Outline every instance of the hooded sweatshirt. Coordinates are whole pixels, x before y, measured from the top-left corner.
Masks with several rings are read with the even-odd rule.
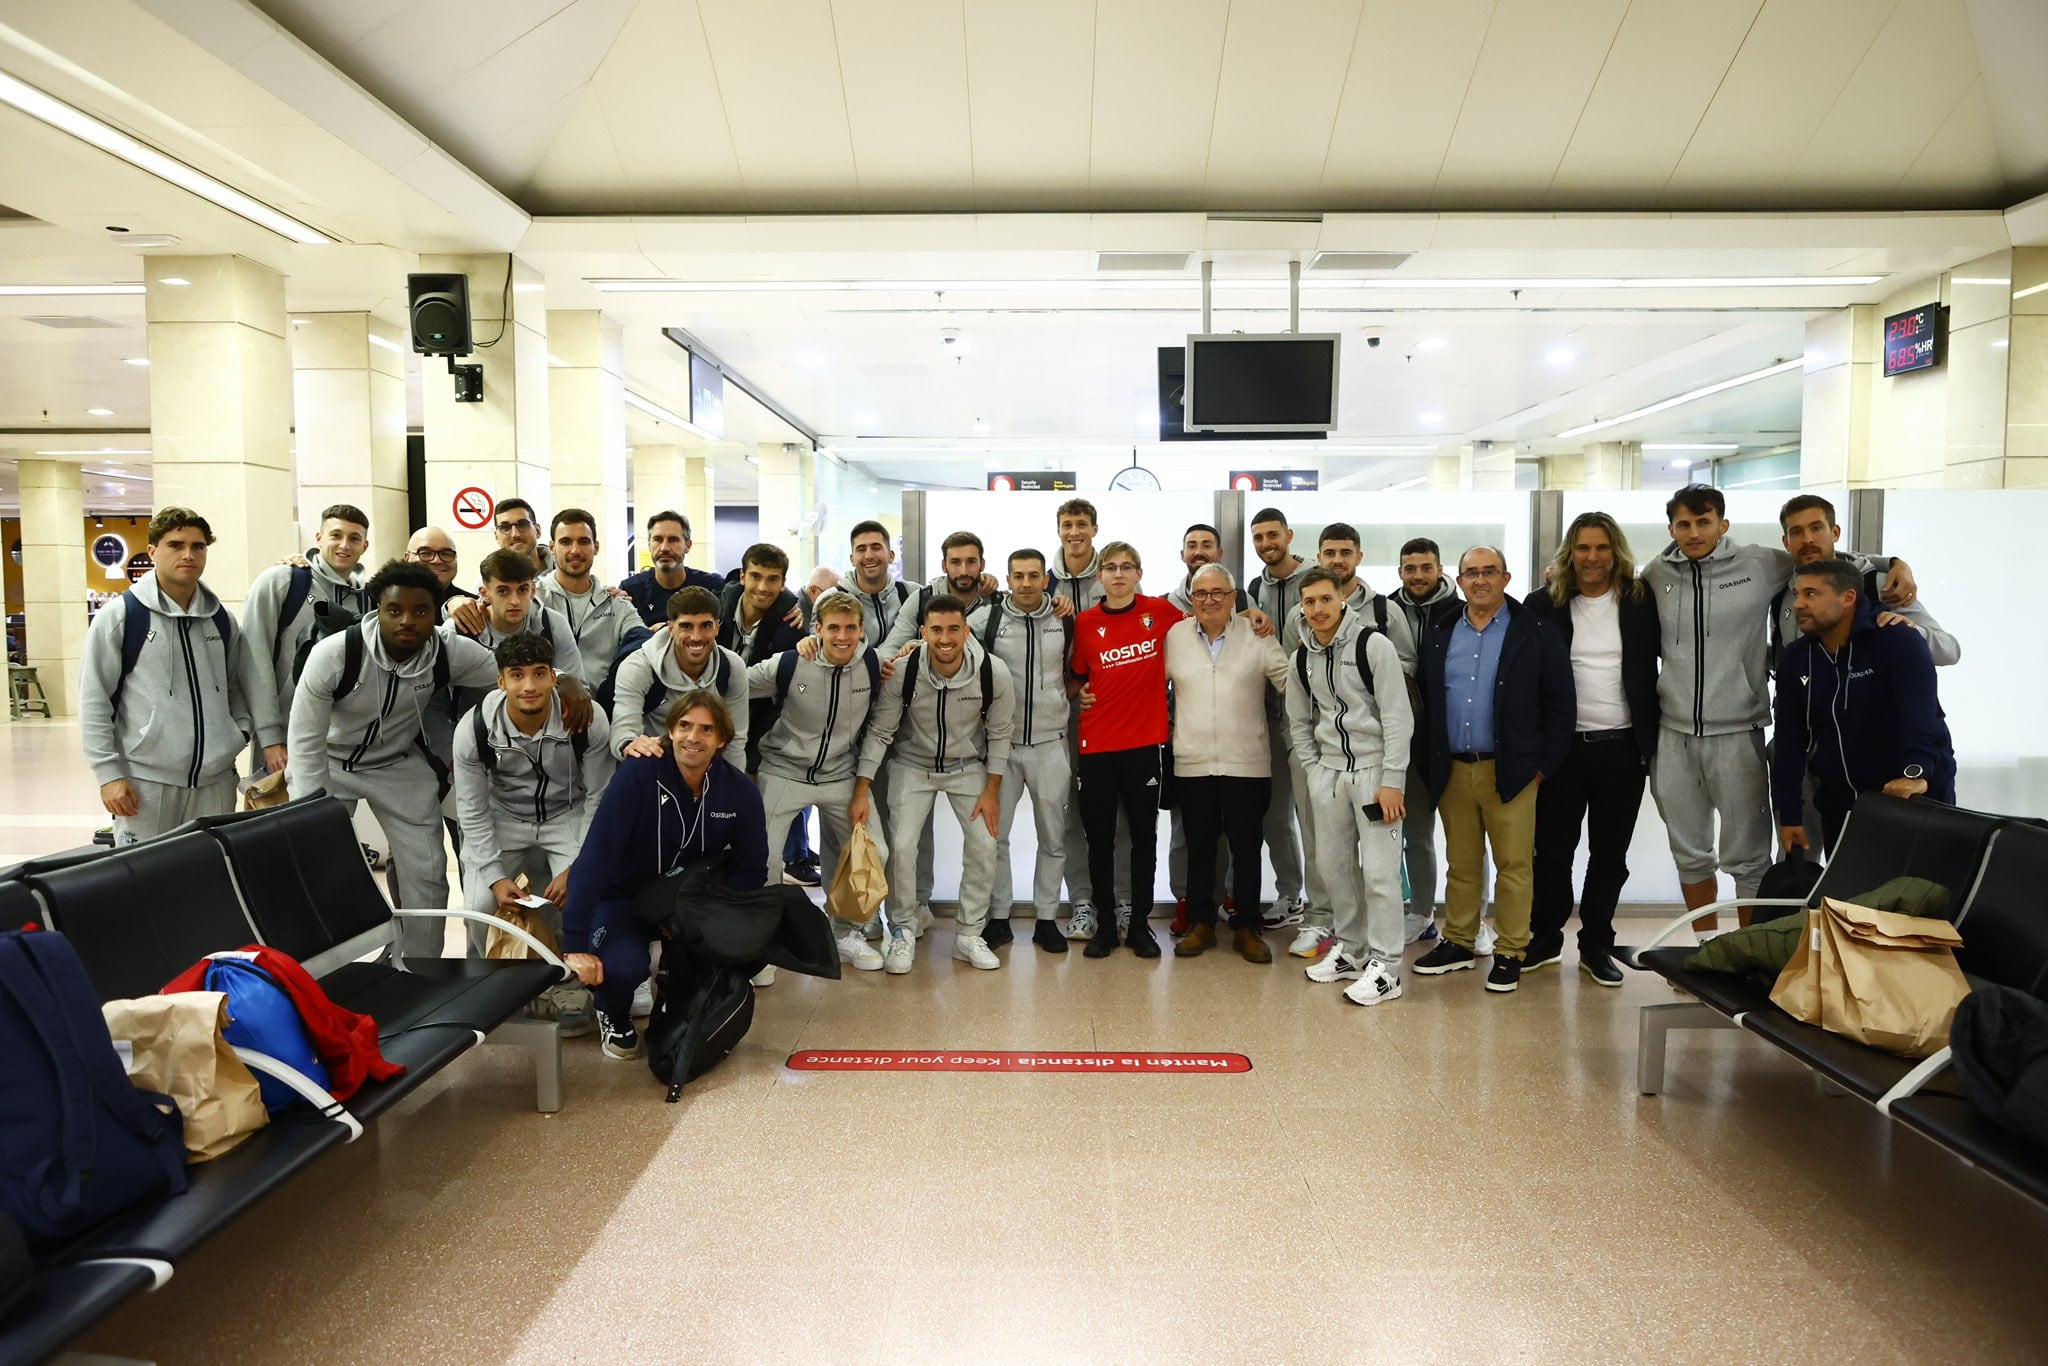
[[[1404,790],[1415,722],[1405,672],[1389,633],[1375,630],[1367,642],[1367,660],[1373,672],[1373,689],[1369,693],[1357,667],[1357,637],[1367,623],[1355,606],[1347,608],[1328,647],[1321,644],[1312,629],[1304,629],[1300,643],[1290,655],[1286,707],[1292,746],[1304,766],[1362,773],[1376,786]],[[1305,657],[1308,689],[1297,686]]]
[[[1048,569],[1050,581],[1049,590],[1050,596],[1067,598],[1074,604],[1074,616],[1100,603],[1105,595],[1098,576],[1099,551],[1092,554],[1086,566],[1078,573],[1069,573],[1065,566],[1064,545],[1052,552]]]
[[[603,585],[594,581],[587,594],[572,594],[562,587],[555,573],[541,576],[539,595],[559,624],[567,624],[581,658],[581,671],[576,675],[593,692],[609,677],[620,643],[626,634],[643,623],[630,600],[616,597]]]
[[[90,625],[82,651],[79,705],[85,756],[100,785],[127,777],[175,787],[197,788],[230,776],[253,728],[248,641],[238,628],[224,642],[214,619],[222,604],[202,583],[196,586],[190,608],[178,608],[151,573],[101,609]],[[141,610],[151,614],[151,628],[115,709],[111,697],[119,680],[126,615]]]
[[[1413,675],[1418,655],[1418,641],[1408,613],[1399,609],[1393,599],[1375,593],[1362,577],[1354,579],[1354,587],[1346,603],[1346,615],[1365,614],[1377,625],[1381,616],[1385,618],[1384,631],[1394,646],[1405,673]],[[1282,646],[1291,656],[1296,647],[1313,634],[1299,608],[1298,602],[1281,625]]]
[[[1264,566],[1261,573],[1246,585],[1251,602],[1281,626],[1284,635],[1285,625],[1293,615],[1299,603],[1299,579],[1314,565],[1304,558],[1287,576],[1275,576],[1271,566]]]
[[[922,617],[932,597],[943,594],[954,595],[948,577],[941,575],[931,580],[924,588],[914,591],[896,614],[889,631],[879,649],[884,660],[894,658],[902,646],[917,638],[923,623]],[[965,602],[970,616],[984,603],[992,599],[978,597]]]
[[[1803,825],[1803,775],[1810,767],[1822,792],[1844,802],[1902,776],[1908,765],[1922,766],[1930,799],[1953,804],[1956,763],[1951,739],[1940,704],[1929,645],[1917,631],[1876,625],[1877,604],[1860,601],[1851,635],[1838,654],[1831,654],[1817,636],[1803,635],[1787,646],[1778,663],[1772,779],[1774,801],[1780,825]]]
[[[571,816],[579,842],[584,835],[616,763],[608,748],[606,721],[601,711],[592,713],[585,751],[579,764],[574,741],[564,726],[559,695],[551,698],[549,712],[539,731],[529,738],[507,717],[508,696],[501,690],[489,694],[472,713],[465,714],[454,733],[454,785],[463,837],[462,856],[466,876],[473,874],[485,887],[507,876],[498,834],[501,824],[528,828]],[[486,767],[477,740],[476,718],[482,717],[485,743],[491,747],[496,766]]]
[[[1404,586],[1387,596],[1390,608],[1397,609],[1406,620],[1407,636],[1395,635],[1396,650],[1404,650],[1401,656],[1404,669],[1412,676],[1416,666],[1419,643],[1426,635],[1427,629],[1439,616],[1462,609],[1462,601],[1448,578],[1440,576],[1436,586],[1419,599]]]
[[[626,743],[641,734],[663,735],[666,707],[684,692],[701,689],[719,693],[725,701],[736,731],[727,753],[736,758],[745,754],[749,731],[749,703],[746,665],[735,652],[714,645],[701,678],[690,677],[676,659],[672,635],[664,628],[618,665],[611,716],[610,746],[615,756],[622,756]]]
[[[1000,595],[996,600],[975,609],[966,622],[975,642],[988,645],[990,621],[997,620],[992,650],[997,660],[1008,668],[1016,701],[1016,721],[1013,744],[1028,745],[1062,739],[1067,733],[1070,709],[1066,688],[1066,662],[1072,634],[1072,620],[1056,617],[1049,594],[1034,613],[1021,612],[1009,595]]]
[[[354,690],[342,697],[334,695],[345,667],[348,633],[332,635],[313,647],[293,700],[288,737],[287,787],[297,797],[327,788],[332,766],[353,773],[383,769],[403,759],[423,734],[430,713],[440,700],[434,693],[434,661],[445,651],[450,685],[457,688],[493,688],[498,672],[491,653],[473,641],[442,630],[430,631],[412,658],[395,662],[385,650],[377,618],[371,617],[354,629],[364,642],[362,665]]]
[[[863,744],[857,774],[873,780],[894,745],[894,761],[934,774],[982,771],[997,777],[1005,773],[1014,730],[1014,692],[1009,670],[991,660],[988,703],[984,717],[981,675],[985,653],[977,640],[967,639],[961,664],[952,677],[941,677],[931,665],[929,645],[921,645],[917,653],[899,661],[893,675],[885,681]],[[905,707],[902,694],[914,660],[917,665],[910,706]]]
[[[879,660],[872,649],[864,646],[843,666],[834,666],[821,655],[808,661],[792,650],[751,665],[746,672],[751,697],[767,700],[772,709],[778,676],[786,657],[795,660],[789,686],[773,722],[760,739],[758,772],[813,786],[852,779],[859,755],[858,746],[878,695]]]
[[[1762,727],[1771,716],[1767,688],[1770,603],[1792,575],[1792,558],[1782,550],[1743,544],[1724,537],[1707,556],[1693,562],[1675,545],[1645,566],[1641,577],[1658,604],[1662,662],[1658,685],[1662,726],[1696,737],[1737,733]]]
[[[548,607],[536,599],[532,604],[518,631],[501,633],[487,621],[481,633],[471,638],[487,650],[494,652],[497,646],[516,634],[537,634],[547,639],[553,646],[555,672],[576,678],[592,689],[596,684],[585,674],[585,662],[575,634],[566,621],[550,611]]]
[[[308,555],[311,578],[309,593],[299,611],[280,630],[278,618],[290,589],[294,568],[277,564],[261,572],[250,586],[242,611],[242,622],[250,645],[250,691],[258,744],[264,746],[285,743],[294,690],[291,672],[300,634],[312,621],[316,602],[332,602],[360,615],[368,612],[370,606],[362,591],[368,576],[359,564],[345,577],[338,574],[316,550]]]
[[[865,642],[878,648],[887,637],[901,608],[912,594],[910,587],[900,580],[893,579],[876,592],[870,593],[858,587],[856,573],[850,569],[843,573],[839,589],[854,597],[862,608]]]

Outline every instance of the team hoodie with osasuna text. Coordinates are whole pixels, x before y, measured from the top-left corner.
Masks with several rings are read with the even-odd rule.
[[[79,706],[85,757],[100,785],[125,778],[194,789],[228,778],[254,727],[248,644],[239,628],[223,643],[215,617],[222,604],[202,583],[196,586],[190,607],[182,608],[166,596],[152,573],[103,606],[88,628],[82,653]],[[119,681],[126,615],[138,611],[150,613],[151,627],[116,708],[111,697]]]
[[[787,658],[794,661],[790,683],[774,721],[760,740],[759,773],[814,786],[855,777],[860,741],[879,693],[873,681],[879,674],[879,658],[871,667],[868,657],[876,652],[864,646],[844,665],[834,666],[823,657],[807,660],[792,649],[748,667],[747,682],[752,698],[773,700],[778,675]]]
[[[602,711],[593,710],[583,757],[578,761],[575,742],[563,723],[560,696],[551,697],[548,716],[532,737],[520,732],[507,715],[508,697],[503,691],[494,691],[462,718],[454,734],[454,785],[462,831],[465,874],[488,886],[505,877],[498,834],[501,822],[530,828],[573,815],[575,832],[580,842],[617,764],[607,747],[607,723]],[[479,717],[495,764],[483,764],[476,723]]]
[[[1785,551],[1724,539],[1708,554],[1695,562],[1675,545],[1645,566],[1640,577],[1658,604],[1662,666],[1657,684],[1662,726],[1697,738],[1760,729],[1770,717],[1768,650],[1771,602],[1791,577],[1793,561]]]
[[[1377,786],[1404,790],[1415,722],[1404,670],[1389,633],[1374,629],[1367,643],[1367,660],[1374,678],[1370,693],[1357,668],[1357,637],[1369,625],[1356,606],[1347,608],[1329,645],[1322,645],[1312,629],[1304,630],[1296,651],[1290,654],[1286,709],[1293,750],[1304,766],[1362,773]],[[1304,652],[1309,685],[1306,691],[1298,686]]]
[[[730,713],[735,733],[727,752],[736,758],[745,754],[749,730],[749,702],[746,664],[734,651],[714,645],[700,677],[690,677],[676,659],[673,635],[663,628],[619,664],[614,682],[614,703],[611,715],[610,746],[615,756],[622,756],[626,744],[641,734],[665,736],[663,724],[667,708],[683,693],[699,689],[720,693]],[[657,700],[648,705],[657,684],[661,690]]]
[[[1013,744],[1030,745],[1065,737],[1071,712],[1066,686],[1071,620],[1056,616],[1049,595],[1035,612],[1021,612],[1010,595],[1003,595],[975,609],[967,619],[969,633],[977,643],[989,641],[988,628],[993,614],[1000,614],[992,646],[995,659],[1009,670],[1016,702]]]
[[[453,688],[495,688],[498,671],[492,654],[474,641],[441,629],[428,632],[424,643],[411,658],[397,662],[386,653],[377,618],[371,617],[349,632],[330,636],[313,646],[293,700],[288,737],[287,787],[295,797],[327,789],[329,773],[335,765],[350,773],[382,769],[403,759],[423,732],[431,711],[440,701],[434,690],[435,661],[444,651],[448,657],[448,681]],[[363,643],[361,669],[354,688],[344,696],[335,696],[345,665],[348,635],[357,634]]]
[[[985,652],[973,638],[966,640],[961,665],[952,677],[941,677],[931,665],[929,644],[898,662],[893,675],[884,682],[860,757],[856,775],[874,779],[886,757],[929,773],[954,773],[982,768],[989,775],[1005,775],[1014,731],[1014,691],[1008,668],[990,661],[988,705],[984,716],[981,667]],[[911,703],[906,709],[902,694],[914,660],[917,665]]]

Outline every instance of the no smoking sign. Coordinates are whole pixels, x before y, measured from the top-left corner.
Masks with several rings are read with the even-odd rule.
[[[465,529],[480,530],[490,525],[495,509],[495,500],[489,492],[481,487],[471,486],[456,492],[452,502],[452,514],[457,523]]]

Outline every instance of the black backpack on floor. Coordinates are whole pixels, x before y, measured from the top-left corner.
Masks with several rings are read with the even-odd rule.
[[[647,1056],[651,1071],[667,1088],[667,1102],[679,1101],[684,1085],[705,1073],[730,1053],[749,1031],[754,1017],[754,998],[748,970],[691,956],[670,969],[666,952],[657,978],[655,1011],[648,1025]]]

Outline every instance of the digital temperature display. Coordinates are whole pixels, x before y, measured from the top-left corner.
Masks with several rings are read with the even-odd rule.
[[[1912,311],[1884,318],[1884,353],[1883,374],[1888,377],[1940,365],[1942,358],[1943,309],[1932,303]]]

